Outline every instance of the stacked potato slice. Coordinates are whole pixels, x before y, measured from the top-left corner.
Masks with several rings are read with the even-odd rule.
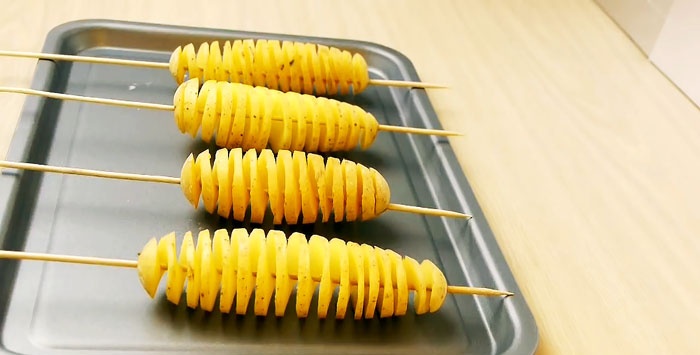
[[[369,83],[369,75],[366,60],[359,54],[355,54],[333,47],[308,43],[262,39],[258,40],[247,39],[224,42],[222,49],[218,41],[201,44],[197,51],[192,43],[176,49],[171,55],[169,63],[170,72],[178,83],[184,82],[186,77],[203,80],[216,80],[242,83],[248,85],[263,86],[278,90],[321,95],[349,94],[352,90],[356,94],[362,92]]]
[[[326,161],[319,155],[297,151],[281,151],[275,156],[271,150],[262,150],[259,155],[253,148],[247,151],[237,148],[232,150],[218,149],[212,165],[210,151],[203,151],[195,158],[191,153],[182,167],[180,184],[184,195],[196,209],[201,198],[207,211],[228,218],[232,214],[234,219],[241,221],[245,219],[247,208],[251,210],[250,222],[262,223],[269,205],[275,225],[284,222],[291,224],[302,223],[315,223],[320,217],[323,222],[329,221],[332,214],[336,222],[374,219],[388,208],[390,197],[389,185],[379,172],[348,160],[329,157]]]
[[[287,238],[283,232],[255,229],[250,233],[245,229],[234,229],[230,235],[222,229],[214,232],[213,239],[208,229],[199,233],[195,247],[191,231],[185,234],[178,257],[175,233],[169,234],[157,241],[154,237],[146,244],[139,256],[138,263],[139,276],[143,286],[150,296],[154,297],[161,279],[167,270],[167,300],[178,305],[184,292],[188,307],[213,311],[219,294],[219,310],[224,313],[245,314],[252,299],[255,314],[259,316],[267,315],[274,296],[274,314],[280,317],[285,314],[292,292],[296,290],[296,315],[301,318],[308,317],[313,297],[318,287],[317,316],[326,319],[333,302],[333,296],[337,288],[335,315],[339,320],[346,316],[349,304],[354,310],[351,315],[356,319],[371,318],[378,313],[380,317],[402,316],[407,312],[410,291],[414,292],[413,301],[416,314],[438,311],[443,304],[447,293],[447,283],[443,274],[433,263],[427,260],[420,263],[409,257],[402,257],[393,251],[371,246],[313,235],[307,240],[303,234],[293,233]]]

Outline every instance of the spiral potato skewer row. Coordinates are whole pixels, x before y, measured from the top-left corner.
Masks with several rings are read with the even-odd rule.
[[[327,222],[333,213],[335,221],[365,221],[377,217],[387,209],[390,199],[390,189],[388,183],[378,171],[350,161],[329,157],[325,162],[322,156],[295,151],[280,150],[276,157],[271,150],[262,150],[259,155],[253,148],[245,152],[239,148],[228,150],[222,148],[217,151],[212,165],[210,152],[206,150],[196,156],[190,154],[183,165],[180,184],[183,192],[189,202],[197,209],[201,196],[205,209],[210,213],[216,213],[228,219],[232,213],[235,220],[243,220],[250,207],[250,222],[262,224],[268,205],[272,213],[274,224],[280,224],[284,221],[289,224],[297,224],[301,213],[303,223],[315,223],[319,218],[319,210],[322,222]]]
[[[176,91],[171,105],[81,96],[21,88],[0,87],[0,92],[27,94],[59,99],[136,108],[173,111],[176,124],[180,131],[196,137],[201,128],[201,137],[208,144],[216,134],[215,141],[217,146],[226,148],[261,149],[268,147],[276,151],[282,149],[301,150],[309,152],[326,152],[351,150],[359,144],[364,150],[373,144],[379,131],[438,136],[456,136],[461,134],[453,131],[388,125],[380,125],[372,114],[357,106],[331,99],[290,92],[285,93],[275,90],[235,83],[208,81],[200,89],[199,79],[195,78],[180,85]]]
[[[200,231],[195,245],[191,231],[183,236],[179,258],[177,254],[175,233],[171,233],[158,241],[154,238],[149,241],[139,255],[138,262],[139,277],[149,296],[154,297],[163,276],[167,270],[166,296],[171,303],[179,304],[184,291],[188,307],[212,311],[219,295],[219,310],[224,313],[246,314],[250,300],[254,300],[255,315],[266,316],[274,295],[275,316],[284,316],[292,292],[296,286],[296,315],[301,318],[307,317],[315,290],[318,286],[318,316],[326,319],[333,295],[337,288],[336,318],[344,319],[349,302],[354,308],[354,319],[371,318],[378,312],[381,318],[406,315],[410,291],[414,291],[414,305],[417,315],[440,310],[447,294],[447,282],[441,271],[428,259],[420,263],[409,257],[402,257],[393,251],[356,243],[312,235],[309,240],[301,233],[292,233],[288,240],[283,232],[273,230],[266,235],[262,229],[254,229],[249,235],[246,229],[234,229],[230,235],[222,229],[214,232],[213,239],[208,230]]]
[[[292,294],[296,290],[295,310],[298,318],[308,317],[313,297],[318,287],[317,316],[326,319],[337,289],[335,319],[344,319],[349,312],[355,320],[373,318],[377,313],[381,318],[406,315],[412,293],[413,307],[417,315],[436,312],[444,305],[447,293],[486,296],[514,296],[511,292],[475,287],[449,286],[442,271],[428,259],[420,263],[407,256],[403,257],[391,250],[313,235],[307,240],[302,233],[292,233],[288,239],[282,231],[271,230],[267,234],[261,229],[247,230],[242,228],[233,230],[230,234],[224,229],[214,231],[213,235],[207,230],[199,231],[196,245],[191,232],[185,232],[178,257],[175,232],[158,239],[152,238],[146,243],[136,260],[129,260],[0,250],[0,259],[33,260],[131,268],[136,268],[140,282],[149,296],[154,299],[163,276],[167,271],[165,296],[172,304],[179,304],[184,294],[187,307],[213,312],[218,298],[220,312],[245,315],[252,300],[255,315],[267,316],[270,305],[274,303],[274,314],[279,317],[285,316]]]
[[[358,94],[365,90],[368,85],[375,85],[420,88],[443,88],[445,86],[422,82],[395,80],[369,79],[368,65],[362,55],[330,46],[294,41],[240,39],[225,42],[222,49],[218,41],[202,43],[197,51],[191,43],[172,52],[168,63],[136,60],[71,55],[0,50],[0,56],[4,56],[119,65],[169,70],[175,80],[179,84],[190,78],[221,80],[264,86],[279,90],[321,95]]]
[[[335,221],[363,221],[375,218],[387,210],[453,218],[470,219],[471,215],[445,210],[390,203],[390,192],[388,184],[379,172],[348,160],[330,158],[325,162],[320,155],[282,150],[275,156],[271,150],[262,150],[259,156],[253,148],[244,153],[239,147],[230,151],[224,148],[217,150],[213,164],[208,150],[201,152],[195,159],[192,153],[183,164],[180,177],[135,174],[43,165],[30,163],[0,161],[0,167],[124,180],[174,184],[179,184],[187,200],[197,209],[201,197],[207,211],[229,219],[232,213],[235,220],[245,221],[247,209],[251,210],[251,223],[262,223],[269,205],[274,224],[281,224],[283,220],[290,224],[299,223],[299,216],[303,215],[301,223],[312,223],[318,220],[320,210],[322,222],[327,222],[333,213]]]
[[[213,80],[207,81],[200,88],[198,79],[190,79],[178,87],[174,97],[174,119],[180,131],[195,137],[201,128],[201,138],[208,144],[216,134],[215,142],[218,147],[252,149],[260,150],[269,147],[274,150],[287,149],[314,152],[349,151],[359,144],[364,150],[373,145],[380,127],[375,117],[358,106],[335,100],[290,92],[283,92],[265,88]]]

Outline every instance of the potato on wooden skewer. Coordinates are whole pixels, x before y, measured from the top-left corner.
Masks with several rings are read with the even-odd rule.
[[[43,96],[53,98],[139,108],[173,111],[176,125],[181,132],[196,137],[201,131],[201,138],[208,143],[213,139],[218,147],[262,150],[267,147],[275,151],[283,149],[317,152],[349,151],[360,145],[363,150],[373,145],[379,131],[440,136],[450,136],[461,135],[456,132],[379,124],[374,116],[358,106],[335,100],[290,92],[285,93],[261,87],[218,81],[207,81],[200,89],[199,80],[195,78],[182,83],[174,93],[173,105],[166,105],[87,97],[17,88],[0,87],[0,92],[9,92]]]
[[[179,184],[188,201],[197,209],[200,199],[208,213],[217,213],[223,217],[243,221],[249,209],[252,223],[263,223],[267,209],[271,210],[274,224],[314,223],[319,219],[324,222],[329,221],[332,214],[335,221],[365,221],[375,218],[387,210],[459,218],[471,218],[465,214],[449,211],[390,203],[390,188],[383,176],[375,170],[354,162],[330,157],[325,161],[320,155],[282,150],[275,155],[271,150],[263,149],[259,155],[253,148],[245,152],[239,148],[229,150],[222,148],[217,151],[213,163],[208,149],[195,156],[191,154],[185,161],[179,178],[175,177],[130,174],[48,166],[34,164],[0,161],[0,167],[14,168],[109,178]]]
[[[0,51],[0,56],[25,57],[64,61],[85,62],[168,69],[178,84],[189,78],[235,82],[281,90],[317,95],[358,94],[365,90],[368,85],[377,85],[422,88],[443,88],[441,85],[420,82],[370,79],[367,64],[362,55],[333,47],[292,41],[264,40],[245,39],[224,42],[222,47],[218,41],[202,43],[197,51],[192,43],[178,47],[174,50],[168,63],[42,53],[7,51]]]
[[[302,233],[292,233],[288,239],[282,231],[271,230],[267,234],[261,229],[255,229],[250,233],[245,229],[233,229],[230,234],[223,228],[212,233],[208,230],[199,231],[196,243],[190,231],[184,235],[178,257],[175,232],[158,239],[152,238],[145,244],[136,261],[8,251],[0,251],[0,258],[49,261],[136,268],[142,285],[150,297],[154,298],[166,271],[166,297],[171,303],[179,304],[184,296],[188,307],[214,311],[218,296],[220,312],[245,315],[252,300],[255,316],[267,316],[271,304],[277,317],[285,316],[293,290],[297,290],[295,306],[297,318],[307,318],[313,296],[318,288],[317,316],[324,319],[335,302],[335,319],[342,319],[349,315],[357,320],[364,318],[402,316],[406,314],[411,298],[416,315],[437,312],[442,306],[448,293],[487,296],[513,296],[511,292],[482,288],[449,286],[442,271],[429,260],[419,262],[407,256],[403,257],[391,250],[313,235],[307,240]]]

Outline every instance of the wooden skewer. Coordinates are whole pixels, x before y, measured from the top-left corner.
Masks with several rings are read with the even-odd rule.
[[[457,218],[464,218],[469,219],[473,217],[466,214],[457,212],[421,207],[413,206],[398,204],[391,203],[387,208],[389,210],[400,212],[414,213],[435,216],[439,216]]]
[[[169,63],[133,60],[118,59],[97,57],[70,55],[30,52],[16,51],[8,51],[0,50],[0,56],[28,58],[43,59],[61,61],[67,61],[88,63],[105,64],[162,69],[169,69]],[[369,79],[369,85],[405,87],[416,88],[447,88],[446,86],[430,83],[411,81],[390,80],[376,79]]]
[[[148,182],[174,184],[179,185],[182,179],[175,177],[124,173],[85,169],[43,165],[41,164],[28,163],[4,161],[0,161],[0,168],[12,168],[16,169],[55,173],[113,179]],[[469,219],[473,216],[457,212],[430,208],[390,203],[387,208],[388,210],[434,216]]]
[[[84,102],[134,108],[139,108],[168,111],[175,111],[175,105],[160,104],[139,102],[123,100],[90,97],[68,94],[57,93],[31,89],[8,87],[0,87],[0,92],[13,93],[39,96],[62,100]],[[445,136],[462,136],[460,132],[431,129],[385,125],[379,125],[378,129],[382,131],[424,135]],[[282,118],[275,117],[271,120],[282,121]],[[311,121],[306,124],[311,126]],[[295,118],[291,121],[297,121]],[[320,124],[325,126],[325,123]]]
[[[51,262],[57,262],[77,264],[83,264],[105,266],[115,267],[134,268],[138,268],[138,262],[135,260],[115,259],[67,255],[43,253],[36,253],[0,250],[0,259],[27,260]],[[450,293],[463,295],[496,296],[505,296],[507,297],[515,295],[511,292],[485,288],[461,286],[447,286],[447,292]],[[297,275],[290,273],[288,275],[291,280],[297,280]],[[316,282],[320,282],[321,278],[312,276],[312,280]],[[257,278],[257,271],[252,271],[253,276]],[[357,286],[357,283],[350,282],[351,286]],[[276,277],[275,273],[271,272],[272,278]],[[338,284],[338,280],[332,280]]]

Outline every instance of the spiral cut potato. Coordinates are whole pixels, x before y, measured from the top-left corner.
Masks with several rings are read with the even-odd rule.
[[[259,39],[225,41],[222,48],[217,41],[201,44],[197,51],[192,43],[178,48],[172,53],[169,63],[169,70],[178,83],[183,83],[187,78],[198,78],[202,80],[219,80],[266,87],[283,91],[292,91],[301,93],[323,95],[348,94],[352,91],[355,95],[361,92],[369,85],[369,75],[366,60],[360,55],[332,47],[307,43]]]
[[[420,263],[409,257],[402,257],[393,251],[371,246],[313,235],[308,241],[302,233],[292,233],[288,240],[283,232],[273,230],[266,235],[262,229],[254,229],[250,234],[244,229],[234,229],[230,236],[225,229],[214,231],[213,238],[208,230],[200,231],[195,245],[191,231],[184,234],[179,257],[176,248],[176,237],[173,232],[157,241],[154,237],[147,243],[138,258],[139,277],[146,292],[153,298],[164,274],[167,270],[166,298],[172,303],[179,304],[184,290],[187,306],[213,312],[219,295],[219,310],[224,313],[246,314],[252,299],[255,316],[266,316],[272,302],[275,315],[281,318],[285,314],[292,292],[296,289],[296,315],[302,319],[308,316],[314,293],[318,286],[317,313],[319,318],[326,318],[337,290],[335,317],[343,320],[351,304],[353,319],[372,318],[378,313],[381,318],[406,315],[411,291],[415,313],[420,314],[438,311],[444,303],[447,292],[447,282],[442,272],[428,259]]]
[[[297,224],[301,216],[301,223],[314,223],[319,217],[319,210],[323,222],[327,222],[333,214],[335,221],[365,221],[376,217],[387,209],[390,199],[390,190],[387,181],[375,170],[350,161],[329,157],[325,163],[322,156],[296,151],[281,150],[276,157],[270,149],[264,149],[259,155],[253,148],[245,152],[240,148],[229,150],[221,148],[216,152],[213,165],[209,151],[203,151],[195,158],[191,153],[182,166],[180,185],[186,198],[196,209],[199,204],[200,196],[207,211],[229,219],[232,212],[234,220],[243,221],[250,207],[250,222],[262,223],[268,208],[272,211],[273,224],[281,224],[283,220],[290,224]]]
[[[174,96],[174,117],[180,131],[195,137],[201,128],[201,138],[209,144],[215,134],[216,145],[220,147],[249,149],[253,148],[260,150],[269,147],[274,150],[287,149],[314,152],[348,151],[360,144],[363,150],[372,145],[378,133],[379,125],[374,116],[357,106],[335,100],[290,92],[285,93],[261,87],[254,87],[242,84],[210,80],[205,82],[200,90],[199,79],[191,79],[179,86]]]

